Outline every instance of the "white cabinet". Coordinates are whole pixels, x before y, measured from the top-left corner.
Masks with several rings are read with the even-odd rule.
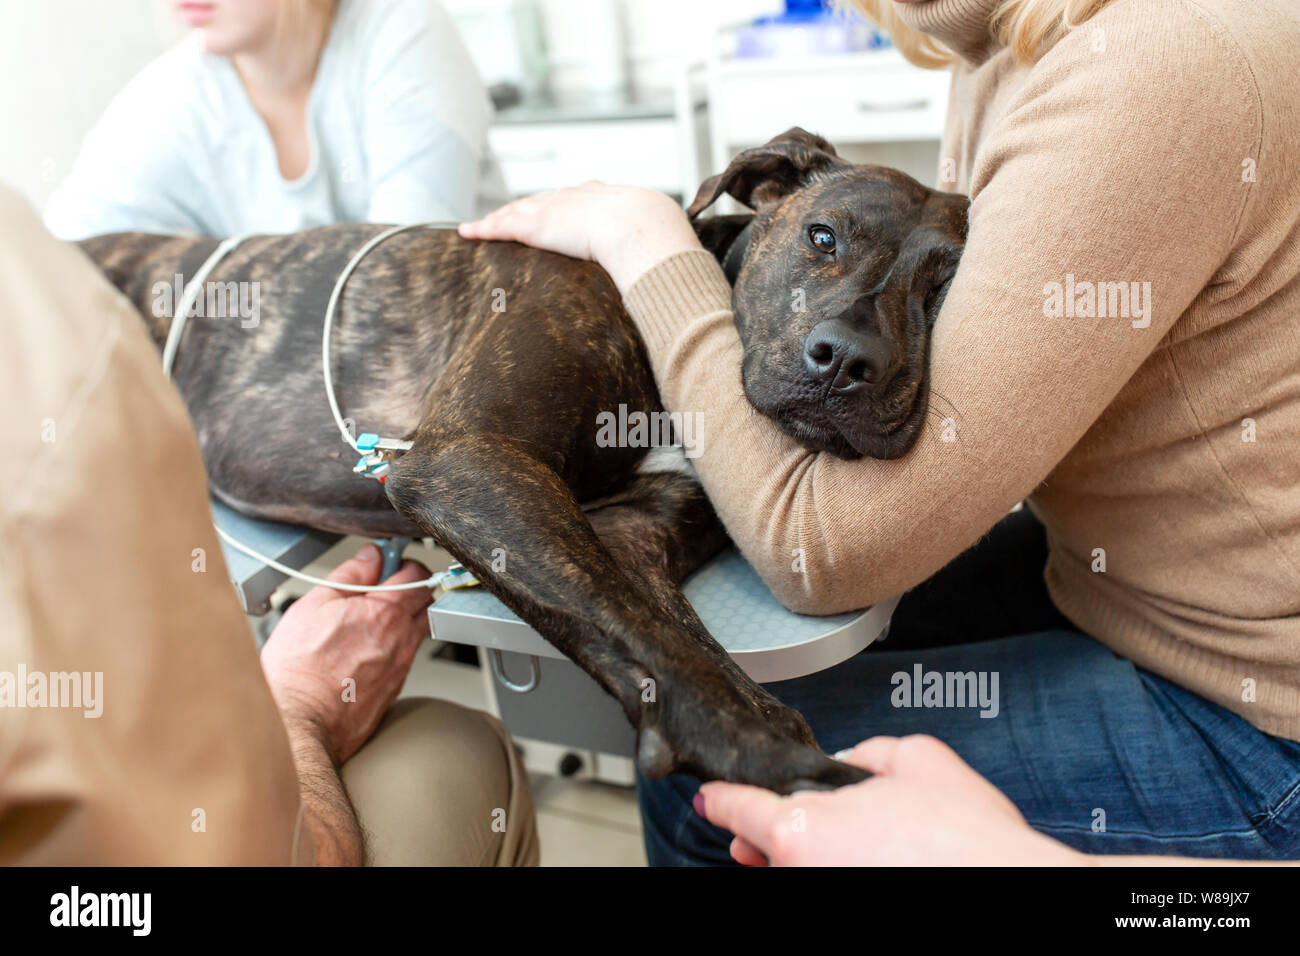
[[[489,139],[511,193],[519,195],[581,183],[591,179],[640,185],[672,193],[682,192],[678,137],[675,120],[670,118],[656,119],[524,124],[493,127]]]
[[[530,102],[502,111],[489,133],[489,142],[504,174],[508,191],[517,196],[594,180],[642,186],[691,198],[699,183],[699,170],[707,163],[705,118],[701,92],[691,92],[684,80],[678,87],[639,97],[595,94]]]
[[[923,70],[908,63],[896,50],[889,49],[843,55],[793,59],[717,59],[708,64],[707,71],[712,169],[721,169],[738,150],[762,143],[791,126],[801,126],[839,145],[939,141],[945,121],[950,77],[946,71]]]
[[[595,180],[643,186],[691,199],[703,177],[724,168],[736,151],[762,143],[791,126],[801,126],[825,137],[838,147],[876,144],[879,155],[862,158],[906,168],[911,144],[925,144],[924,157],[909,170],[919,178],[932,179],[937,145],[946,115],[949,78],[947,72],[922,70],[907,63],[894,49],[863,53],[793,59],[721,59],[681,69],[675,88],[639,97],[592,94],[529,101],[501,112],[488,137],[512,195],[518,196]]]

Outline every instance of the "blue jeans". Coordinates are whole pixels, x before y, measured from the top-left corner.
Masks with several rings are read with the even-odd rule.
[[[1300,859],[1300,744],[1259,731],[1239,716],[1125,660],[1078,631],[1061,626],[997,637],[997,621],[1037,616],[1048,624],[1062,624],[1041,585],[1040,541],[1032,540],[1011,559],[998,545],[1024,545],[1041,532],[1031,517],[1015,515],[1008,529],[997,530],[974,557],[969,553],[901,603],[888,640],[827,671],[767,686],[775,696],[804,713],[823,748],[832,753],[875,735],[931,734],[943,740],[1014,802],[1034,828],[1082,851],[1105,854],[1156,854],[1247,859]],[[682,775],[655,781],[638,780],[648,858],[653,865],[729,864],[730,834],[700,819],[690,807],[698,782]],[[903,691],[901,673],[914,678],[918,664],[923,672],[966,673],[997,675],[996,716],[981,717],[981,706],[895,706],[921,699]],[[995,586],[987,577],[1014,574],[1037,564],[1037,579],[1020,588]],[[946,639],[964,643],[933,644],[947,627]]]

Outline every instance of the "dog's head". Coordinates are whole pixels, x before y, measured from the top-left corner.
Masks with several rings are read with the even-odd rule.
[[[847,162],[823,139],[796,127],[759,147],[740,153],[722,173],[705,181],[687,212],[693,219],[725,192],[754,210],[754,217],[723,258],[734,284],[733,309],[744,348],[742,379],[749,402],[804,444],[845,457],[897,458],[907,452],[918,436],[928,405],[927,365],[930,331],[956,269],[965,238],[967,198],[930,189],[895,169]]]

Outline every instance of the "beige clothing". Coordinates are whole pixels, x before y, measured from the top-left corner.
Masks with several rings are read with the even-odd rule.
[[[343,780],[364,831],[369,865],[536,866],[540,850],[528,775],[504,725],[494,717],[441,700],[401,699],[391,707],[373,738],[343,767]]]
[[[0,864],[285,864],[311,861],[311,847],[299,818],[299,790],[285,732],[262,673],[252,637],[232,591],[212,524],[197,443],[179,395],[161,374],[159,355],[134,310],[74,247],[53,240],[21,198],[0,188],[0,436],[5,452],[0,464]],[[536,862],[536,844],[527,779],[498,721],[445,703],[407,701],[392,709],[381,729],[343,770],[377,862],[447,863]],[[6,687],[32,702],[30,677],[81,673],[83,686],[54,682],[64,707],[18,707]],[[508,809],[505,834],[484,827],[495,807]]]
[[[900,461],[845,461],[806,450],[747,405],[739,380],[741,349],[722,272],[706,252],[680,253],[650,270],[627,292],[626,305],[645,337],[666,407],[703,414],[705,440],[695,466],[729,533],[780,599],[796,610],[821,614],[867,605],[920,583],[966,548],[1026,496],[1047,527],[1052,551],[1045,577],[1056,604],[1083,630],[1135,662],[1232,709],[1264,731],[1300,741],[1300,163],[1300,5],[1288,0],[1115,0],[1027,67],[996,46],[986,25],[995,0],[935,0],[894,8],[968,57],[954,71],[951,115],[940,155],[957,180],[942,185],[971,195],[969,242],[932,335],[932,414],[915,448]],[[1052,314],[1051,299],[1076,283],[1149,283],[1148,317],[1126,316],[1107,288],[1103,318],[1077,286],[1075,316]]]

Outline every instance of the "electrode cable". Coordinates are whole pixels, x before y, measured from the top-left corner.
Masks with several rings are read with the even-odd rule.
[[[336,281],[327,305],[322,334],[322,363],[324,384],[331,411],[342,438],[355,452],[357,444],[341,414],[334,391],[330,362],[330,339],[335,314],[346,282],[366,255],[382,242],[399,233],[418,228],[456,229],[457,223],[433,222],[394,226],[372,237],[350,259]],[[172,319],[162,356],[163,370],[168,379],[172,379],[172,370],[191,311],[214,268],[252,234],[242,234],[223,239],[186,286]],[[259,552],[236,539],[214,522],[214,528],[220,538],[236,550],[286,575],[311,584],[349,592],[390,592],[437,588],[454,574],[450,571],[437,572],[426,579],[397,585],[358,585],[332,581],[303,573]]]

